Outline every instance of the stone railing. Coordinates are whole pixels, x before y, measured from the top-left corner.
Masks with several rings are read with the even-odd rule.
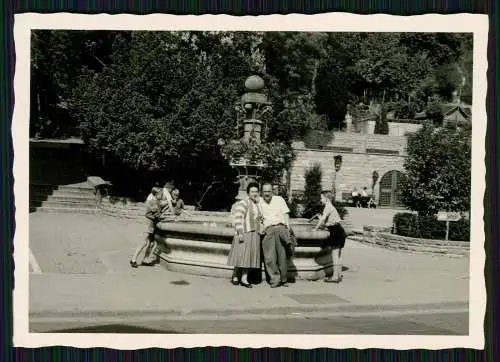
[[[369,226],[365,226],[363,230],[363,235],[355,236],[351,236],[351,239],[364,243],[399,251],[404,251],[412,253],[418,253],[439,255],[453,257],[463,257],[469,255],[470,245],[470,241],[451,241],[406,237],[390,233],[390,228],[381,228]]]

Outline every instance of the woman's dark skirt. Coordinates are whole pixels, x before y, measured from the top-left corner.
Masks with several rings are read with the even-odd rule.
[[[238,236],[234,237],[228,257],[228,265],[241,268],[261,268],[261,246],[260,235],[255,231],[245,233],[243,242],[240,242]]]
[[[326,242],[326,246],[330,246],[333,248],[342,248],[345,246],[346,234],[343,228],[340,224],[334,224],[336,225],[328,226],[328,231],[329,229],[330,236]]]

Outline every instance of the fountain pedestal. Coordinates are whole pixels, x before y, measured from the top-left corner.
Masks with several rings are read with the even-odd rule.
[[[227,218],[213,218],[214,221],[208,222],[198,221],[192,218],[188,220],[164,223],[158,224],[158,231],[155,236],[159,246],[160,264],[170,271],[207,276],[230,278],[234,267],[227,265],[228,255],[234,234],[228,214]],[[291,223],[299,245],[295,249],[294,256],[288,263],[288,280],[317,280],[332,274],[332,262],[331,253],[320,247],[329,236],[327,231],[313,231],[312,226],[305,220],[294,219]]]
[[[239,185],[238,194],[236,198],[238,201],[246,197],[246,191],[247,185],[251,182],[255,182],[259,183],[261,176],[261,172],[267,165],[260,163],[253,164],[244,159],[239,159],[237,160],[233,160],[230,162],[230,166],[236,169],[238,173],[238,181]]]

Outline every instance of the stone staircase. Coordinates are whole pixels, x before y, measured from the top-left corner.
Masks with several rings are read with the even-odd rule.
[[[91,186],[85,183],[71,185],[60,185],[58,186],[52,185],[30,184],[30,203],[29,208],[30,212],[68,213],[75,213],[92,214],[100,212],[94,190]]]

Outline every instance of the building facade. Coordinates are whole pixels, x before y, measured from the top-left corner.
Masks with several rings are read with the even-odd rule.
[[[320,164],[322,172],[322,186],[324,190],[331,190],[336,189],[336,199],[340,201],[347,198],[355,187],[358,191],[366,187],[371,194],[373,188],[374,199],[382,206],[393,207],[402,206],[400,194],[400,185],[406,153],[406,136],[398,136],[371,134],[367,135],[353,132],[334,132],[332,141],[322,149],[312,149],[306,148],[303,142],[295,142],[293,146],[296,156],[290,171],[289,188],[290,195],[299,196],[305,190],[305,172],[315,164]],[[341,156],[342,160],[340,170],[336,173],[334,160],[335,156]],[[379,177],[377,181],[373,186],[373,174],[375,170]]]

